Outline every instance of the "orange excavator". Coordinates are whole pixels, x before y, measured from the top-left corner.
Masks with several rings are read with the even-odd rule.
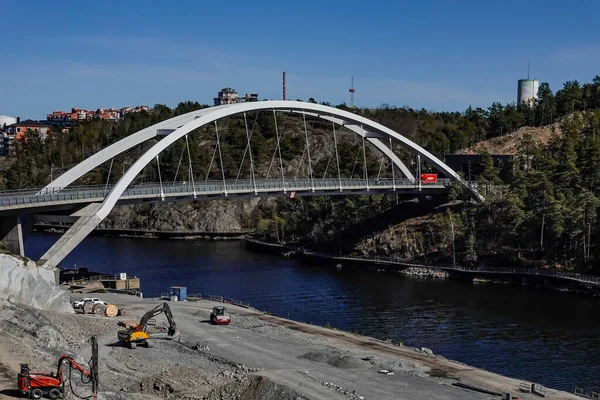
[[[46,373],[30,371],[28,363],[22,363],[20,372],[17,376],[17,382],[19,391],[24,395],[28,395],[31,399],[39,399],[46,395],[51,399],[58,399],[63,397],[65,392],[65,375],[63,372],[63,367],[66,363],[69,367],[67,376],[70,382],[70,388],[73,394],[79,398],[96,398],[98,385],[98,350],[96,337],[92,337],[92,358],[88,364],[89,369],[87,370],[75,361],[71,356],[63,355],[59,358],[56,372]],[[73,389],[71,380],[73,368],[81,374],[82,383],[87,384],[92,383],[92,394],[84,397],[77,395]]]
[[[157,338],[164,335],[156,333],[154,334],[147,333],[147,325],[149,325],[150,320],[159,314],[164,313],[169,323],[169,326],[166,337],[172,339],[177,338],[181,335],[178,330],[174,318],[168,305],[165,301],[163,304],[157,306],[145,314],[140,321],[139,324],[127,324],[126,322],[120,321],[116,324],[127,329],[123,330],[119,330],[117,335],[120,342],[132,349],[135,349],[138,343],[151,347],[151,342],[148,340],[153,337]]]

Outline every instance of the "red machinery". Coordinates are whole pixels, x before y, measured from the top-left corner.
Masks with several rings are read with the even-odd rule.
[[[92,383],[92,389],[93,393],[91,397],[96,398],[98,381],[97,353],[97,342],[95,336],[92,339],[92,358],[89,363],[89,371],[76,362],[72,357],[63,354],[59,359],[56,373],[51,373],[31,372],[27,363],[22,363],[20,372],[17,376],[17,382],[18,388],[23,395],[27,395],[33,399],[39,399],[45,395],[52,399],[58,399],[63,397],[64,391],[65,376],[63,374],[63,363],[69,364],[68,378],[70,381],[72,369],[78,370],[81,375],[81,379],[83,383]],[[81,397],[72,392],[77,397]],[[73,391],[72,385],[70,390]]]
[[[211,312],[210,316],[210,320],[212,324],[217,325],[227,325],[231,322],[231,318],[224,307],[222,306],[214,306]]]
[[[436,183],[437,181],[437,174],[421,174],[421,182],[424,183]]]

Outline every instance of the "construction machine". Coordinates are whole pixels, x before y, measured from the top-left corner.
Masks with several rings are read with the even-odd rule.
[[[210,320],[212,324],[217,325],[227,325],[231,322],[231,318],[224,307],[222,306],[214,306],[210,314]]]
[[[170,309],[166,302],[149,311],[144,315],[138,324],[128,324],[122,321],[118,322],[118,325],[126,328],[127,329],[118,331],[118,340],[132,349],[135,349],[138,343],[146,345],[146,347],[151,347],[149,340],[152,337],[165,336],[157,333],[151,334],[147,333],[147,326],[150,320],[159,314],[164,313],[169,323],[169,327],[167,331],[167,337],[172,339],[179,336],[179,331],[178,331]]]
[[[27,363],[22,363],[17,378],[18,389],[22,394],[34,399],[39,399],[46,395],[51,399],[58,399],[63,397],[65,393],[65,381],[68,379],[70,383],[70,389],[74,396],[78,398],[96,398],[98,386],[98,347],[95,335],[91,340],[92,346],[92,357],[88,363],[88,370],[75,361],[73,357],[68,355],[62,355],[58,361],[57,371],[49,373],[41,372],[31,372]],[[79,371],[82,383],[87,384],[91,383],[92,394],[85,396],[79,396],[73,388],[72,381],[72,369]],[[69,367],[67,375],[63,371],[65,363]]]

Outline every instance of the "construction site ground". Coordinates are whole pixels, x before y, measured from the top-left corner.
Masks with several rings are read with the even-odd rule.
[[[126,317],[113,317],[45,312],[2,300],[0,308],[0,399],[20,398],[21,394],[16,389],[16,377],[21,362],[29,362],[33,371],[55,371],[57,358],[64,352],[75,353],[84,365],[90,357],[89,337],[97,335],[99,343],[99,359],[100,399],[403,399],[490,399],[498,397],[452,386],[452,382],[460,382],[498,392],[508,391],[522,399],[535,399],[537,395],[517,392],[522,380],[512,379],[445,359],[428,351],[407,348],[371,338],[271,316],[256,310],[227,305],[232,321],[230,325],[214,326],[209,323],[209,314],[212,307],[220,304],[209,301],[185,302],[168,302],[181,335],[178,340],[154,339],[152,348],[140,347],[131,350],[117,342],[118,321],[136,322],[147,311],[162,302],[157,299],[142,299],[127,295],[99,294],[100,298],[123,309]],[[577,399],[574,395],[548,389],[546,399]],[[167,323],[164,315],[156,316],[155,330]],[[78,387],[74,390],[82,397],[89,395],[88,387]],[[76,398],[67,390],[68,398]]]

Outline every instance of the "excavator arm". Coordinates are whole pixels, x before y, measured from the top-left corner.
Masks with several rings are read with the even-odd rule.
[[[169,323],[168,336],[173,336],[177,333],[177,328],[176,323],[171,312],[170,308],[166,302],[152,309],[143,315],[141,319],[139,324],[135,325],[129,325],[119,321],[118,325],[123,326],[133,331],[144,332],[146,331],[146,326],[149,320],[162,313],[164,313]]]
[[[169,331],[168,329],[169,336],[173,336],[176,331],[176,324],[173,318],[170,308],[166,302],[147,312],[142,318],[139,325],[145,331],[146,326],[149,320],[154,317],[162,313],[164,313],[169,323]]]

